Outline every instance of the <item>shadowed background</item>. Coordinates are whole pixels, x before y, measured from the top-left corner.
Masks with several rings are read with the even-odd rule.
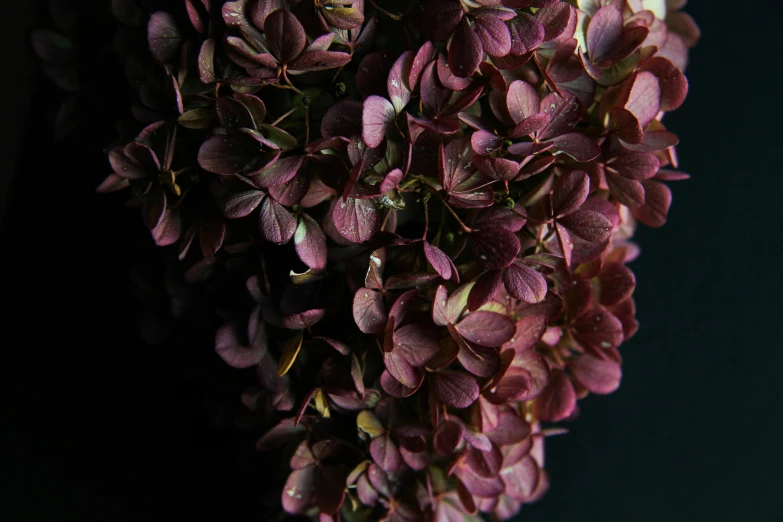
[[[553,486],[542,502],[524,508],[519,520],[557,522],[669,521],[783,522],[783,429],[780,418],[782,352],[777,332],[783,288],[779,269],[783,251],[779,198],[783,186],[779,155],[781,70],[775,65],[783,5],[773,0],[739,4],[691,0],[687,9],[702,27],[702,40],[690,55],[690,96],[682,108],[666,117],[666,126],[680,136],[680,167],[694,178],[672,184],[674,200],[667,225],[661,229],[640,228],[637,237],[643,255],[631,265],[639,283],[635,294],[640,332],[622,347],[624,380],[616,394],[581,401],[581,418],[567,425],[571,433],[547,440],[547,465]],[[123,85],[90,101],[90,110],[102,117],[79,139],[54,144],[49,127],[59,92],[38,73],[25,42],[37,18],[33,2],[19,1],[5,7],[2,23],[7,76],[0,85],[5,103],[0,185],[3,297],[0,361],[3,411],[0,452],[0,520],[21,521],[215,519],[258,521],[257,500],[263,493],[263,473],[249,448],[257,433],[237,431],[229,419],[239,391],[235,373],[211,352],[211,337],[184,347],[146,345],[136,335],[136,303],[130,297],[129,267],[145,251],[133,241],[147,236],[136,212],[123,208],[120,197],[95,195],[94,188],[110,170],[100,149],[115,136],[114,123],[129,108]],[[102,73],[122,77],[121,66],[107,58]]]

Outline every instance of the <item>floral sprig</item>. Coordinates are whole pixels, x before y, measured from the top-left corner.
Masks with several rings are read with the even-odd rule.
[[[545,493],[550,482],[544,467],[544,438],[563,431],[548,424],[575,418],[578,398],[616,391],[621,379],[620,345],[636,332],[633,273],[627,266],[640,252],[631,239],[638,222],[655,227],[664,225],[672,197],[666,182],[688,178],[677,170],[676,136],[662,125],[663,115],[683,104],[689,86],[683,72],[699,31],[677,0],[412,0],[405,2],[349,0],[187,0],[160,12],[151,1],[116,0],[111,4],[119,20],[146,37],[147,46],[128,59],[128,77],[139,93],[132,112],[139,124],[137,138],[107,150],[112,170],[98,191],[127,190],[158,246],[175,248],[190,283],[235,285],[233,298],[215,310],[225,323],[216,333],[216,351],[231,367],[256,369],[258,382],[241,399],[267,425],[257,444],[259,451],[283,450],[286,459],[279,478],[281,512],[320,520],[479,521],[482,512],[506,520]]]

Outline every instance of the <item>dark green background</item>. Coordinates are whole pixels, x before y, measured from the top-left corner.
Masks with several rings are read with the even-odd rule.
[[[692,90],[683,108],[665,118],[668,128],[680,135],[680,166],[694,178],[673,184],[674,204],[664,229],[638,231],[643,256],[631,265],[639,283],[635,296],[641,329],[624,347],[624,381],[618,392],[608,397],[591,397],[581,403],[582,417],[568,426],[572,433],[548,440],[547,465],[554,485],[542,502],[522,509],[525,522],[656,522],[660,521],[783,522],[783,433],[781,415],[783,344],[780,340],[782,225],[780,39],[783,35],[783,7],[778,1],[722,2],[691,0],[688,10],[702,27],[703,39],[693,52],[688,73]],[[98,147],[114,136],[112,121],[125,110],[123,97],[102,99],[107,121],[79,143],[54,145],[44,122],[57,91],[40,78],[27,53],[25,32],[36,22],[32,2],[18,1],[3,6],[3,118],[1,203],[11,188],[2,223],[0,259],[3,274],[0,343],[1,426],[0,463],[0,521],[129,520],[261,520],[253,510],[263,487],[258,477],[240,475],[233,466],[239,440],[231,429],[214,429],[215,404],[235,398],[231,371],[166,347],[150,347],[138,341],[133,331],[133,305],[127,297],[127,270],[134,251],[128,238],[139,235],[138,215],[123,208],[116,198],[94,195],[94,187],[108,169]],[[208,378],[190,372],[203,363],[211,368]]]

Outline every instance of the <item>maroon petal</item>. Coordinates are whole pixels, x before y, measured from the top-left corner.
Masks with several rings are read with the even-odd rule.
[[[482,451],[472,447],[468,452],[464,461],[467,466],[477,475],[484,478],[491,478],[497,476],[501,469],[503,461],[503,456],[498,446],[492,445],[490,451]]]
[[[592,17],[589,22],[586,35],[587,39],[587,48],[588,54],[592,63],[598,63],[608,56],[610,52],[614,49],[622,34],[623,30],[623,17],[619,8],[615,5],[611,4],[600,8]]]
[[[407,361],[411,366],[418,367],[422,367],[435,356],[440,346],[437,331],[424,324],[416,323],[403,326],[393,332],[394,351]]]
[[[351,55],[347,53],[333,51],[307,50],[298,58],[289,64],[289,70],[293,73],[298,73],[319,71],[337,68],[348,64],[351,60]]]
[[[540,479],[541,471],[533,457],[527,456],[521,460],[511,468],[504,469],[501,475],[505,488],[506,494],[513,499],[522,502],[529,501],[536,489]]]
[[[451,279],[453,273],[456,274],[456,270],[450,258],[440,249],[424,241],[423,244],[425,256],[430,264],[441,277],[445,280]]]
[[[623,325],[612,313],[602,307],[598,307],[583,314],[573,322],[571,330],[574,340],[587,350],[595,354],[614,349],[618,347],[624,338]]]
[[[504,228],[488,228],[472,235],[472,245],[474,257],[478,264],[483,268],[489,270],[500,270],[510,265],[517,256],[521,248],[519,240],[515,234]]]
[[[517,443],[523,440],[529,436],[531,432],[531,427],[520,415],[513,411],[506,411],[500,413],[497,426],[491,431],[487,435],[492,442],[498,445],[508,445]]]
[[[437,66],[436,61],[432,61],[426,66],[422,72],[420,89],[421,99],[425,107],[438,114],[443,110],[451,97],[452,91],[442,86],[437,76]]]
[[[589,177],[585,171],[572,171],[560,177],[555,184],[552,190],[552,214],[556,217],[563,216],[572,213],[581,206],[586,200],[589,193],[590,183]]]
[[[457,26],[460,21],[463,17],[463,11],[459,0],[426,0],[418,3],[418,7],[412,13],[412,19],[420,30],[431,38],[438,40],[446,40],[451,33]]]
[[[611,172],[606,172],[606,181],[609,189],[619,202],[631,208],[636,208],[642,205],[645,199],[645,193],[643,185],[638,181],[620,176]]]
[[[172,244],[179,240],[182,232],[182,221],[179,213],[166,207],[156,226],[152,229],[151,233],[156,245],[161,246],[167,246]]]
[[[382,331],[387,319],[387,314],[382,293],[368,288],[361,288],[356,292],[353,302],[353,313],[354,321],[362,332],[372,334]]]
[[[661,91],[658,78],[651,72],[642,71],[637,73],[630,84],[630,88],[623,96],[624,102],[623,107],[632,113],[639,121],[640,125],[644,128],[653,120],[660,110],[661,106]]]
[[[458,333],[467,340],[483,346],[494,347],[498,347],[509,341],[514,335],[516,328],[513,322],[507,317],[496,312],[484,311],[476,311],[468,315],[461,321],[455,327]]]
[[[468,309],[472,310],[476,310],[494,297],[503,285],[503,270],[491,270],[480,276],[471,289],[468,297],[467,304]]]
[[[240,172],[251,165],[255,158],[244,142],[232,137],[224,135],[212,136],[203,143],[199,150],[197,160],[200,166],[206,171],[222,175],[231,175]]]
[[[391,439],[388,433],[372,440],[370,447],[370,453],[375,463],[386,472],[393,473],[400,470],[403,463],[401,455],[397,446]]]
[[[580,119],[582,115],[582,104],[576,96],[567,91],[562,91],[562,97],[555,93],[550,94],[540,101],[540,112],[551,115],[549,124],[539,135],[539,139],[543,140],[547,140],[568,132],[573,128]]]
[[[415,89],[419,81],[421,74],[426,66],[438,56],[437,50],[431,41],[426,41],[419,49],[416,54],[412,63],[408,79],[408,84],[411,89]],[[462,15],[461,8],[457,5],[460,18]]]
[[[499,358],[497,348],[486,347],[471,343],[463,339],[457,335],[459,342],[460,348],[458,352],[458,359],[461,365],[474,376],[487,378],[491,377],[497,373],[500,366]],[[449,326],[449,332],[455,327]]]
[[[236,219],[244,217],[252,213],[263,200],[265,193],[257,190],[250,190],[231,195],[225,202],[223,206],[223,212],[225,216],[230,219]]]
[[[262,345],[257,345],[253,347],[241,346],[235,334],[234,326],[230,324],[226,324],[219,329],[216,333],[215,342],[215,351],[228,365],[234,368],[247,368],[258,364],[264,356],[266,348]]]
[[[554,153],[564,153],[570,156],[578,162],[586,162],[595,159],[599,155],[601,151],[598,145],[591,139],[583,134],[576,132],[561,135],[556,137],[552,140]]]
[[[298,330],[307,329],[320,321],[325,315],[325,309],[313,309],[301,313],[297,313],[284,317],[281,322],[282,326],[287,329]]]
[[[482,155],[478,155],[473,158],[473,164],[485,175],[493,179],[504,181],[509,181],[516,177],[520,168],[520,164],[514,161],[503,158],[494,158]]]
[[[393,397],[401,398],[409,397],[417,391],[423,380],[423,374],[419,374],[421,380],[413,387],[406,387],[395,378],[386,370],[384,370],[381,375],[380,380],[381,386],[385,392]]]
[[[566,228],[575,235],[587,241],[600,243],[608,239],[613,229],[612,224],[606,217],[597,212],[589,210],[578,210],[557,220]]]
[[[628,154],[614,158],[607,163],[607,167],[609,167],[628,179],[643,180],[654,177],[660,167],[660,163],[657,157],[651,152],[642,153]]]
[[[282,505],[285,511],[291,514],[302,514],[308,507],[313,497],[315,489],[316,473],[317,466],[308,466],[302,469],[295,470],[290,474],[283,489],[282,498]]]
[[[563,372],[558,372],[543,391],[536,399],[534,403],[534,413],[538,419],[547,422],[556,422],[564,419],[572,414],[576,406],[576,395],[571,382]]]
[[[483,52],[482,43],[471,27],[467,19],[463,17],[454,32],[449,49],[448,56],[449,65],[454,75],[463,78],[470,76],[476,71],[483,58]]]
[[[281,205],[272,198],[268,196],[262,202],[259,214],[259,219],[260,229],[263,236],[267,241],[278,244],[282,244],[288,242],[294,234],[297,226],[296,220],[286,208]]]
[[[316,270],[323,270],[326,265],[327,256],[326,237],[316,221],[307,214],[301,214],[299,224],[294,235],[294,242],[296,251],[300,259],[310,268]]]
[[[182,36],[177,26],[176,21],[172,15],[163,11],[159,11],[152,14],[148,23],[148,39],[149,49],[154,58],[162,62],[167,62],[172,60],[178,55],[180,46],[182,41]]]
[[[668,131],[661,130],[659,131],[651,131],[647,130],[643,135],[641,142],[635,144],[622,141],[623,147],[631,151],[638,152],[652,152],[665,150],[678,144],[679,140],[676,135]]]
[[[306,34],[301,24],[290,11],[284,9],[280,9],[273,12],[266,17],[263,27],[267,42],[271,51],[281,63],[287,63],[298,57],[305,48],[307,41]]]
[[[688,83],[687,79],[680,69],[679,69],[667,59],[662,57],[653,57],[639,68],[643,71],[647,71],[653,73],[658,78],[661,91],[661,110],[667,112],[677,109],[683,102],[687,96],[688,88]]]
[[[408,78],[410,74],[412,64],[414,59],[414,55],[412,51],[407,51],[400,56],[395,62],[389,72],[387,82],[387,90],[394,109],[397,114],[401,113],[410,100],[411,95],[411,91],[407,84]]]
[[[451,420],[446,420],[440,424],[435,432],[433,439],[433,447],[438,454],[445,457],[453,454],[462,442],[465,431],[465,427],[462,423]]]
[[[478,37],[485,52],[491,56],[497,56],[501,57],[507,55],[511,50],[511,38],[509,29],[503,21],[496,17],[491,16],[474,16],[475,32]]]
[[[379,96],[371,95],[364,102],[362,114],[362,138],[369,148],[375,148],[379,146],[385,138],[385,134],[393,125],[396,114],[394,106],[386,99]]]
[[[405,360],[400,351],[395,350],[384,353],[384,364],[387,372],[396,380],[405,387],[412,389],[418,388],[423,378],[422,372],[413,367],[409,362]]]
[[[491,478],[484,478],[474,474],[463,467],[459,467],[456,472],[457,477],[463,482],[465,486],[472,495],[482,498],[493,498],[503,493],[504,489],[504,485],[499,476]]]
[[[543,301],[548,289],[546,279],[537,271],[518,261],[507,267],[504,273],[504,285],[509,294],[516,298],[532,304]]]
[[[511,54],[519,56],[524,55],[538,48],[544,40],[545,34],[545,30],[544,26],[539,19],[527,13],[522,12],[509,22],[509,28],[511,39]]]
[[[450,370],[444,370],[436,373],[434,377],[434,381],[435,393],[439,401],[456,408],[466,408],[475,402],[479,395],[479,388],[474,377],[465,372]]]
[[[649,180],[645,180],[643,184],[645,191],[645,201],[642,206],[634,210],[634,215],[638,220],[647,225],[653,227],[659,227],[665,224],[672,199],[671,191],[665,184]]]
[[[545,29],[544,41],[547,42],[555,39],[561,36],[569,27],[572,16],[575,18],[574,7],[565,2],[558,2],[542,8],[535,14]]]
[[[568,368],[579,384],[583,386],[591,392],[598,394],[608,394],[613,392],[619,387],[621,378],[621,369],[619,364],[615,361],[598,358],[589,354],[584,354],[568,362]]]
[[[492,132],[485,130],[478,130],[471,134],[471,148],[476,154],[485,155],[490,154],[500,148],[503,144],[503,139]]]
[[[519,123],[524,119],[539,113],[541,101],[535,88],[524,80],[516,80],[509,85],[506,94],[506,105],[509,114],[514,123]]]
[[[332,211],[332,218],[336,228],[340,235],[354,243],[362,243],[372,237],[378,229],[380,222],[378,212],[372,200],[349,197],[345,201],[340,199],[335,202]]]

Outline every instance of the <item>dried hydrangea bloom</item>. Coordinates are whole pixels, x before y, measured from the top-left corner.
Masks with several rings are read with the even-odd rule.
[[[254,368],[259,381],[242,395],[242,403],[260,422],[258,450],[282,452],[285,465],[269,474],[277,478],[281,502],[269,504],[269,516],[294,515],[324,521],[454,521],[509,518],[547,492],[544,438],[564,431],[549,425],[576,417],[580,398],[616,391],[622,378],[620,345],[635,334],[634,275],[627,265],[640,251],[632,241],[637,224],[664,225],[672,198],[668,183],[688,177],[677,170],[676,136],[661,123],[666,112],[679,108],[687,93],[687,52],[700,35],[680,0],[409,0],[395,4],[357,0],[189,0],[146,17],[134,0],[114,0],[113,12],[146,46],[128,58],[128,76],[136,90],[136,138],[107,150],[112,170],[98,191],[128,191],[158,245],[174,250],[185,281],[220,292],[214,308],[223,323],[214,336],[217,355],[235,368]],[[34,45],[45,61],[67,62],[69,45],[54,34],[36,33]]]

